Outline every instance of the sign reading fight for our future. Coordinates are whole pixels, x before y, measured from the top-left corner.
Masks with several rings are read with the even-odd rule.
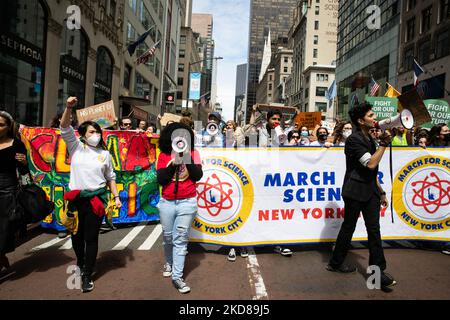
[[[450,120],[450,108],[448,102],[443,100],[438,100],[431,99],[427,100],[424,100],[424,103],[427,108],[430,115],[432,119],[432,121],[422,125],[422,127],[427,128],[431,128],[431,127],[440,123],[444,123],[449,124]]]
[[[397,113],[398,102],[397,98],[379,97],[374,97],[366,96],[365,100],[370,103],[373,107],[372,106],[372,110],[377,116],[377,120],[381,120],[384,119],[389,118],[396,115]]]

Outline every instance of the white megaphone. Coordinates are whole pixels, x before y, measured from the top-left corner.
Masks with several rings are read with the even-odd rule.
[[[186,138],[181,136],[177,136],[179,137],[175,137],[172,142],[172,147],[173,151],[181,155],[187,150],[188,146],[188,144]]]
[[[219,127],[215,122],[211,122],[207,124],[206,129],[207,133],[211,136],[214,136],[218,134],[219,132]]]
[[[287,139],[287,137],[280,125],[276,125],[274,129],[275,129],[276,139],[279,144],[284,144],[284,143]]]
[[[402,126],[406,129],[412,129],[412,128],[414,124],[414,119],[413,115],[410,110],[406,109],[403,109],[401,113],[395,116],[390,118],[384,119],[378,122],[375,122],[375,127],[383,130],[390,129]]]

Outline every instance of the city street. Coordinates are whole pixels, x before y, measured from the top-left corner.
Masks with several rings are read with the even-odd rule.
[[[162,266],[164,262],[160,224],[142,224],[123,226],[116,230],[101,234],[96,271],[93,277],[95,284],[94,292],[84,294],[78,289],[69,290],[67,284],[69,276],[67,268],[76,262],[70,238],[60,239],[53,233],[39,227],[29,232],[28,239],[17,247],[16,251],[8,256],[12,265],[8,272],[2,271],[0,275],[0,300],[19,299],[105,299],[198,300],[275,300],[342,299],[383,300],[450,299],[450,257],[439,252],[415,249],[411,243],[404,241],[383,243],[389,271],[398,282],[392,293],[366,289],[365,272],[368,261],[368,251],[364,243],[354,242],[348,258],[358,266],[358,273],[347,275],[332,273],[325,270],[330,254],[330,245],[307,245],[290,247],[295,251],[292,257],[284,257],[273,252],[271,247],[257,248],[246,258],[237,257],[235,262],[227,261],[227,248],[216,251],[207,246],[208,251],[198,244],[191,244],[185,267],[185,279],[192,289],[191,293],[183,295],[173,288],[170,278],[162,278]]]

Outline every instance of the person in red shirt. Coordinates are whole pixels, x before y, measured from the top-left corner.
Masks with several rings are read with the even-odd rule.
[[[156,167],[158,183],[162,186],[162,194],[158,206],[163,233],[164,252],[166,261],[163,271],[163,277],[172,277],[172,283],[180,293],[189,293],[190,289],[183,279],[183,272],[191,224],[198,210],[197,199],[196,183],[202,178],[203,174],[199,152],[194,149],[194,135],[192,129],[184,123],[171,123],[162,130],[159,145],[161,152],[158,158]],[[184,144],[188,146],[184,152],[175,152],[172,148],[172,140],[183,137]]]

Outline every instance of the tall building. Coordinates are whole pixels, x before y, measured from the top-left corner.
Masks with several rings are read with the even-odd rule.
[[[348,118],[348,110],[353,94],[357,94],[359,101],[363,101],[366,94],[370,91],[369,84],[372,77],[384,88],[386,81],[395,86],[397,82],[397,63],[399,42],[400,0],[381,0],[376,3],[381,11],[381,18],[379,22],[371,17],[375,14],[367,14],[366,9],[374,3],[370,0],[363,0],[359,1],[339,1],[339,14],[336,77],[338,99],[337,114],[338,118]],[[384,90],[380,89],[380,94],[384,94]]]
[[[211,97],[212,82],[213,68],[214,46],[213,33],[213,17],[211,14],[197,13],[193,13],[191,22],[193,31],[200,34],[200,41],[203,45],[200,59],[205,61],[201,64],[202,68],[202,82],[201,80],[202,91],[209,93],[208,96]]]
[[[122,54],[124,47],[122,31],[124,20],[124,2],[113,0],[94,2],[62,0],[58,1],[44,0],[11,0],[0,2],[0,109],[7,109],[19,123],[32,126],[47,126],[52,118],[64,109],[66,99],[70,96],[77,96],[78,100],[77,108],[84,108],[103,101],[114,100],[117,114],[119,103],[120,73]],[[76,5],[80,10],[81,24],[77,27],[67,10],[72,5]]]
[[[236,79],[235,96],[234,115],[233,119],[234,118],[237,123],[238,119],[238,109],[242,102],[245,98],[246,91],[247,67],[247,63],[243,64],[237,65],[236,72]]]
[[[327,110],[327,105],[324,100],[324,87],[328,88],[334,79],[334,66],[336,58],[338,4],[328,2],[312,0],[301,0],[298,4],[294,12],[294,17],[292,26],[289,32],[289,40],[290,46],[293,50],[293,66],[292,75],[290,80],[288,104],[303,112],[311,112],[322,111],[324,117]]]
[[[248,55],[247,96],[246,122],[249,121],[252,106],[256,103],[256,94],[262,61],[264,45],[270,30],[271,38],[271,44],[273,50],[280,46],[287,46],[288,32],[291,26],[292,16],[292,12],[296,6],[298,0],[286,0],[282,1],[270,0],[250,0],[249,45]]]
[[[443,99],[450,101],[450,19],[450,1],[446,0],[435,1],[431,0],[421,1],[410,0],[404,1],[401,9],[400,52],[400,58],[398,71],[398,90],[402,92],[407,91],[413,87],[413,58],[427,71],[419,77],[421,84],[420,86],[424,95],[424,99]]]

